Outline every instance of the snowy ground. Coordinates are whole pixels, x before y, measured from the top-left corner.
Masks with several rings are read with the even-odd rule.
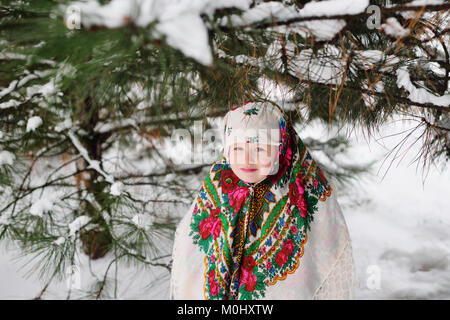
[[[382,161],[387,152],[397,144],[404,135],[391,137],[376,141],[372,138],[368,144],[362,134],[352,135],[353,146],[348,156],[349,161],[367,162],[373,159],[379,160],[374,167],[373,175],[363,178],[350,190],[339,192],[339,199],[352,237],[354,254],[360,284],[355,298],[362,299],[450,299],[450,208],[450,170],[441,172],[436,168],[431,168],[424,182],[421,169],[416,169],[416,163],[408,165],[419,149],[419,144],[413,146],[401,162],[397,159],[387,173],[386,177],[382,179],[392,157],[382,165]],[[168,299],[169,279],[168,272],[161,268],[156,276],[147,270],[138,271],[120,265],[118,271],[120,280],[117,295],[118,299]],[[13,261],[14,252],[10,249],[6,251],[3,245],[0,249],[0,299],[29,299],[35,297],[44,285],[34,277],[24,278],[25,271],[17,269],[27,261]],[[82,270],[80,282],[83,287],[100,274],[99,270],[105,269],[105,261],[93,261],[90,269]],[[67,282],[55,282],[49,288],[43,299],[65,299],[67,295]],[[376,139],[411,128],[411,123],[407,124],[396,122],[385,126]],[[328,136],[327,131],[321,126],[313,126],[299,133],[302,139],[310,135],[318,138]],[[153,277],[158,279],[151,288],[146,286]],[[70,297],[75,299],[81,297],[75,290]],[[88,265],[86,256],[81,255],[83,265]]]
[[[436,168],[431,168],[426,177],[422,176],[423,171],[420,166],[416,168],[417,162],[408,166],[419,150],[420,143],[412,147],[400,163],[396,160],[382,180],[382,177],[391,161],[380,164],[388,151],[399,142],[399,135],[383,139],[386,149],[375,143],[370,143],[371,149],[362,140],[351,154],[351,158],[359,160],[377,158],[382,159],[375,167],[375,173],[381,167],[380,173],[372,179],[360,183],[361,187],[353,190],[354,194],[351,198],[347,195],[342,196],[341,202],[351,235],[360,283],[360,287],[356,296],[361,299],[450,299],[450,269],[449,265],[450,251],[450,169],[441,172]],[[383,130],[382,136],[400,132],[407,128],[411,128],[411,124],[396,124]],[[378,272],[380,276],[379,290],[373,280]],[[410,139],[408,145],[414,140]]]
[[[418,125],[411,123],[402,123],[397,121],[387,124],[375,138],[380,140],[370,139],[369,145],[360,132],[357,139],[352,137],[353,147],[348,156],[349,160],[365,163],[375,159],[379,160],[373,168],[373,175],[361,179],[353,188],[339,194],[339,200],[346,218],[353,243],[355,261],[360,284],[356,294],[357,299],[450,299],[450,231],[450,170],[441,171],[434,167],[424,173],[421,167],[422,162],[409,165],[419,150],[420,142],[412,146],[403,159],[396,159],[388,170],[392,155],[382,164],[386,155],[409,131],[403,134],[386,137]],[[311,135],[318,137],[327,135],[325,130],[320,128],[311,128]],[[420,135],[418,131],[410,138],[400,154]]]

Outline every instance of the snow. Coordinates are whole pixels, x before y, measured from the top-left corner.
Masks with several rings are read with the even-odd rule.
[[[15,155],[9,151],[3,150],[4,151],[0,151],[0,166],[7,164],[8,165],[12,165],[14,161],[15,157]]]
[[[292,6],[286,6],[280,2],[266,2],[258,4],[253,8],[246,11],[241,15],[234,15],[231,19],[234,25],[246,25],[272,18],[278,19],[280,21],[284,21],[296,18],[303,18],[341,15],[348,14],[358,14],[364,11],[369,4],[368,0],[355,1],[351,0],[326,0],[318,2],[312,1],[305,4],[303,8],[299,10]],[[225,24],[225,19],[221,24]]]
[[[338,198],[349,228],[355,260],[359,285],[356,294],[356,299],[450,299],[450,236],[448,232],[450,225],[450,218],[448,214],[449,200],[445,195],[450,192],[450,171],[440,172],[437,167],[431,167],[424,184],[422,172],[408,163],[420,149],[420,144],[413,145],[402,161],[396,160],[382,179],[391,159],[383,164],[383,159],[387,154],[404,136],[392,135],[413,127],[416,123],[399,121],[395,119],[382,127],[380,131],[368,143],[363,137],[362,131],[355,131],[351,138],[352,148],[347,156],[342,156],[339,160],[359,164],[364,164],[374,160],[378,161],[370,174],[359,178],[352,188],[339,190]],[[168,299],[169,282],[168,271],[162,268],[141,271],[128,265],[118,265],[118,299]],[[25,279],[19,267],[20,263],[13,259],[18,249],[1,252],[0,260],[0,299],[31,299],[46,285],[35,277]],[[88,288],[97,278],[101,278],[113,256],[109,253],[105,258],[91,261],[92,270],[89,269],[88,256],[79,253],[81,284],[83,288]],[[335,135],[335,132],[328,132],[326,126],[313,123],[307,128],[297,130],[304,141],[309,137],[323,139]],[[43,299],[65,299],[67,294],[66,282],[55,282],[49,288]],[[130,220],[137,225],[144,228],[151,225],[151,216],[135,214]],[[90,220],[85,216],[77,219],[70,225],[72,235]],[[172,208],[180,217],[185,214],[189,204],[182,208]],[[201,174],[189,184],[194,189],[201,184]],[[73,299],[82,298],[82,294],[70,296]],[[62,238],[54,242],[64,243]],[[419,133],[409,139],[413,141]],[[26,263],[27,257],[20,261]],[[152,281],[152,287],[146,287]],[[168,245],[162,242],[162,246]]]
[[[38,104],[41,107],[48,107],[48,103],[59,103],[63,101],[59,98],[64,94],[59,90],[60,86],[60,83],[63,77],[73,77],[76,72],[75,68],[64,62],[57,67],[55,76],[46,83],[42,84],[37,84],[26,87],[26,101],[37,94],[39,99],[42,95],[43,100],[41,99]],[[42,70],[44,71],[34,70],[32,74],[29,70],[24,70],[24,74],[25,76],[18,80],[11,81],[7,88],[0,88],[0,99],[8,95],[18,97],[22,96],[18,93],[18,89],[25,86],[29,81],[37,79],[42,79],[53,74],[53,70]],[[28,60],[32,56],[17,55],[0,51],[0,58],[11,59],[19,59]],[[13,99],[9,99],[11,100],[0,103],[0,109],[5,109],[18,106],[23,102]],[[44,59],[42,59],[38,62],[55,67],[56,63],[52,61]]]
[[[16,87],[16,85],[18,82],[18,80],[13,80],[8,87],[0,91],[0,99],[4,96],[8,94],[13,91]]]
[[[108,123],[98,122],[94,129],[95,132],[103,133],[106,132],[113,130],[113,129],[128,126],[132,126],[136,128],[137,128],[138,124],[138,119],[128,118],[126,119],[122,119],[113,123]]]
[[[165,38],[169,45],[201,63],[209,66],[213,61],[210,47],[208,41],[207,28],[200,15],[204,13],[210,15],[218,8],[233,7],[247,9],[251,1],[247,0],[223,0],[219,1],[203,0],[134,0],[130,1],[114,0],[104,5],[100,5],[96,0],[85,2],[73,2],[69,4],[78,8],[81,13],[81,24],[88,28],[93,25],[104,26],[110,28],[117,28],[133,22],[140,27],[147,27],[150,23],[157,22],[152,34],[157,38]]]
[[[293,43],[289,42],[284,45],[284,48],[289,60],[289,73],[301,79],[314,81],[319,83],[339,85],[342,81],[344,72],[346,68],[346,60],[340,48],[334,45],[325,45],[318,50],[308,49],[299,50]],[[387,55],[379,50],[354,50],[355,54],[349,69],[354,73],[361,69],[367,70],[372,68],[376,65],[380,67],[380,71],[391,71],[400,60],[395,55]],[[271,67],[279,70],[283,70],[284,66],[282,62],[282,44],[278,42],[274,42],[267,50],[266,59],[272,62]],[[248,58],[246,63],[252,65],[263,65],[264,61]],[[379,84],[376,88],[378,92],[382,92],[382,84]],[[221,55],[226,57],[226,53],[222,52]],[[236,61],[239,56],[234,57]],[[348,76],[345,81],[349,80]]]
[[[28,81],[39,78],[39,76],[35,74],[28,74],[17,83],[17,87],[21,87],[27,83]],[[28,70],[24,70],[27,72],[28,72]]]
[[[397,69],[397,86],[400,88],[404,88],[409,94],[408,98],[412,101],[418,103],[431,103],[438,106],[446,107],[450,107],[450,94],[445,94],[442,96],[437,96],[428,91],[424,88],[418,88],[412,84],[407,67],[403,66]]]
[[[380,93],[384,92],[384,85],[382,81],[377,81],[376,83],[372,83],[370,84],[371,86],[368,85],[368,81],[366,80],[363,85],[363,89],[369,90],[369,92],[375,92]],[[367,94],[363,93],[362,95],[363,99],[364,102],[367,107],[373,110],[375,106],[378,98],[376,95],[372,94]]]
[[[59,246],[65,243],[66,239],[63,237],[59,237],[58,239],[52,242],[54,244]]]
[[[54,129],[56,132],[60,132],[64,130],[69,129],[72,127],[72,122],[71,118],[67,118],[62,122],[61,122],[56,125],[55,125]]]
[[[354,14],[358,14],[362,12],[366,9],[369,4],[369,0],[362,0],[358,1],[348,0],[330,0],[329,1],[311,2],[307,3],[301,10],[303,16],[328,16],[349,14],[350,15]]]
[[[100,162],[96,160],[92,160],[89,156],[88,152],[87,151],[82,145],[79,141],[74,132],[73,133],[74,128],[70,128],[72,129],[68,131],[68,134],[73,144],[77,149],[79,152],[83,157],[89,164],[88,168],[92,168],[98,172],[104,177],[106,181],[112,184],[114,183],[114,177],[110,175],[100,168]]]
[[[417,6],[436,5],[440,5],[444,4],[444,0],[416,0],[403,4],[406,6]],[[404,19],[416,19],[417,17],[417,12],[415,11],[402,11],[400,13]],[[432,12],[424,12],[423,14],[423,18],[429,20],[433,20],[432,16],[436,14]],[[440,13],[435,12],[438,14]],[[394,5],[391,6],[394,7]]]
[[[151,36],[158,38],[165,38],[168,45],[179,50],[185,55],[205,65],[212,65],[213,58],[208,39],[208,27],[201,17],[202,13],[211,16],[215,10],[221,8],[238,8],[244,11],[241,15],[235,15],[223,18],[221,23],[224,27],[230,21],[235,25],[245,25],[273,18],[283,21],[294,18],[303,18],[362,13],[369,4],[368,0],[355,1],[351,0],[330,0],[317,2],[313,1],[306,4],[300,11],[291,6],[278,2],[259,3],[250,9],[251,0],[219,0],[135,0],[131,1],[113,0],[104,5],[100,5],[98,1],[92,0],[83,2],[77,1],[70,3],[68,7],[62,7],[65,12],[69,6],[76,9],[80,12],[81,25],[87,29],[94,25],[110,28],[122,27],[131,22],[140,27],[147,27],[150,23],[155,23]],[[345,25],[345,21],[333,19],[318,21],[306,21],[293,24],[292,29],[303,35],[313,34],[318,40],[332,39]]]
[[[342,80],[342,75],[345,69],[345,61],[341,59],[338,59],[340,53],[339,49],[332,45],[326,45],[322,48],[316,53],[311,49],[307,49],[301,50],[299,54],[292,58],[291,63],[291,68],[290,73],[295,76],[301,79],[308,79],[315,82],[330,84],[340,84]],[[286,51],[292,55],[295,51],[295,47],[289,43],[286,46]],[[277,66],[281,68],[281,59],[277,59]],[[333,56],[337,59],[329,59],[328,56]]]
[[[9,218],[10,217],[5,214],[4,213],[1,217],[0,215],[0,225],[9,225],[11,222]]]
[[[124,186],[122,182],[118,181],[119,182],[114,182],[111,186],[111,194],[115,196],[120,196],[120,195],[122,192]]]
[[[312,20],[314,21],[301,22],[294,24],[293,28],[297,33],[303,37],[308,37],[312,34],[316,39],[316,41],[330,40],[331,39],[344,28],[346,24],[344,20]]]
[[[54,203],[56,199],[50,197],[48,198],[42,198],[35,202],[33,204],[30,209],[30,214],[34,215],[35,216],[43,217],[44,213],[52,211]]]
[[[403,26],[399,23],[397,19],[393,17],[390,17],[386,19],[386,23],[382,24],[381,26],[386,34],[397,38],[401,38],[409,35],[411,30],[403,28]]]
[[[30,118],[29,118],[27,122],[26,132],[33,131],[38,128],[38,127],[42,125],[43,121],[42,120],[39,116],[34,116]]]
[[[37,62],[49,65],[52,67],[57,67],[55,75],[55,70],[34,70],[32,74],[26,68],[23,72],[24,76],[18,80],[14,80],[9,84],[7,88],[0,88],[0,99],[8,95],[13,96],[17,98],[23,95],[18,93],[18,89],[25,86],[29,81],[37,79],[43,79],[49,76],[52,76],[48,82],[43,84],[37,84],[26,87],[26,96],[22,102],[14,99],[0,103],[0,109],[5,109],[19,106],[21,104],[32,99],[38,102],[38,107],[46,108],[53,104],[57,104],[62,102],[60,96],[64,95],[60,90],[60,84],[63,77],[74,77],[76,70],[75,68],[64,61],[58,65],[53,61],[45,59],[41,59]],[[0,54],[0,59],[21,59],[28,61],[33,58],[31,55],[19,55],[14,53],[10,53],[2,51]]]
[[[248,25],[263,21],[271,21],[274,19],[281,22],[297,18],[328,17],[337,15],[356,14],[363,12],[369,4],[368,0],[357,1],[347,0],[329,0],[317,2],[312,1],[305,4],[303,8],[299,10],[292,6],[286,6],[280,2],[267,2],[261,3],[250,9],[245,11],[242,15],[233,15],[230,19],[233,25],[238,26]],[[304,37],[313,35],[318,41],[331,39],[346,26],[345,20],[331,19],[317,20],[305,21],[293,23],[288,26],[273,27],[276,31],[284,32],[288,29],[294,31]],[[229,18],[223,18],[221,25],[227,25]]]
[[[136,214],[132,219],[132,221],[138,228],[143,230],[147,230],[153,225],[154,221],[154,216],[147,214]]]
[[[356,63],[361,64],[364,70],[370,69],[379,64],[383,62],[383,66],[380,69],[380,71],[390,71],[396,64],[400,62],[400,59],[394,55],[387,55],[383,52],[379,50],[366,50],[362,51],[360,50],[355,51],[356,54],[354,59]]]
[[[396,166],[391,167],[385,178],[381,179],[382,174],[373,169],[370,176],[362,177],[351,189],[339,191],[339,199],[349,227],[360,284],[357,293],[358,299],[450,298],[450,237],[447,230],[450,225],[448,194],[450,190],[450,174],[432,167],[423,186],[420,172],[407,165],[408,157]],[[261,20],[261,13],[281,19],[358,13],[364,10],[369,1],[352,2],[335,0],[307,3],[303,9],[295,12],[274,2],[260,3],[248,10],[249,1],[172,1],[144,0],[124,1],[115,0],[101,7],[96,0],[83,3],[85,25],[97,23],[111,28],[125,25],[128,17],[141,27],[155,21],[154,36],[165,37],[168,44],[206,65],[211,62],[211,54],[206,35],[207,27],[199,15],[203,13],[211,15],[216,8],[234,6],[245,10],[243,17],[236,16],[235,23],[249,23]],[[119,269],[119,298],[168,298],[168,271],[140,273],[129,264]],[[35,277],[26,281],[12,258],[18,252],[16,248],[0,254],[0,298],[32,298],[45,285]],[[341,54],[336,47],[325,45],[314,58],[311,50],[302,50],[293,63],[299,68],[290,72],[302,72],[314,81],[337,84],[346,61],[322,61],[320,55]],[[372,140],[367,146],[360,131],[351,138],[354,146],[347,158],[349,162],[363,164],[375,159],[382,168],[381,158],[401,140],[397,135],[381,143]],[[116,196],[122,194],[124,185],[110,174],[114,168],[108,159],[121,158],[120,154],[105,154],[103,163],[90,158],[87,151],[78,140],[74,128],[67,133],[81,156],[111,184],[110,193]],[[450,104],[448,95],[437,97],[424,89],[412,85],[407,68],[399,68],[397,85],[407,90],[412,101],[446,106]],[[346,24],[341,20],[329,19],[297,23],[290,26],[298,33],[311,33],[319,39],[326,39],[335,35]],[[87,256],[79,252],[81,272],[86,288],[103,276],[105,269],[113,257],[109,254],[104,258],[92,262],[87,260]],[[377,50],[361,51],[355,60],[367,68],[387,59],[386,68],[391,68],[399,59]],[[192,146],[167,144],[165,140],[162,145],[165,154],[177,160],[183,155],[191,156]],[[53,208],[56,202],[50,197],[44,197],[33,203],[29,213],[41,217]],[[136,214],[127,220],[144,230],[150,229],[156,219],[151,209],[152,214]],[[45,98],[58,93],[58,81],[51,81],[45,84],[29,88],[29,94],[41,93]],[[414,123],[397,121],[385,124],[378,136],[387,136],[411,127]],[[67,288],[64,283],[54,281],[43,298],[65,299]],[[321,137],[334,134],[325,132],[324,126],[312,124],[308,129],[301,129],[300,136],[306,141],[308,136]],[[68,225],[70,237],[74,237],[77,231],[91,221],[89,216],[80,216]],[[133,167],[141,172],[156,172],[160,163],[147,159]],[[124,119],[118,123],[103,123],[95,129],[104,132],[119,126],[139,123],[134,119]],[[12,92],[12,88],[25,83],[34,77],[27,73],[20,83],[12,81],[6,89],[0,89],[0,98]],[[14,155],[5,150],[0,152],[0,165],[13,165]],[[55,127],[55,131],[59,132],[74,126],[69,116]],[[58,78],[73,75],[76,70],[61,66]],[[201,183],[201,173],[185,186],[195,190]],[[405,32],[388,19],[391,34],[401,35]],[[42,119],[38,119],[28,121],[27,129],[34,130],[42,124]],[[379,288],[370,285],[371,276],[379,271]],[[21,102],[10,100],[0,104],[0,109],[14,106]],[[258,64],[258,60],[252,61],[246,56],[236,56],[236,61]],[[170,204],[169,210],[180,217],[186,212]],[[151,288],[145,288],[143,284],[152,277],[158,280]],[[59,246],[65,244],[66,238],[60,235],[52,244]],[[0,225],[10,224],[10,217],[4,214],[0,218]],[[170,243],[166,242],[154,242],[170,252]],[[411,147],[409,159],[420,149],[418,144]],[[383,83],[378,81],[373,90],[383,92]],[[157,203],[155,214],[165,218],[164,214]],[[374,101],[368,95],[364,100],[369,108]],[[144,142],[135,146],[138,150],[150,146]],[[0,51],[0,58],[12,55]],[[35,72],[36,77],[46,76]],[[270,50],[278,50],[275,44]],[[95,199],[89,199],[95,207]],[[15,56],[21,60],[26,56]],[[363,88],[370,88],[368,82]],[[139,4],[141,10],[135,10]],[[288,46],[287,50],[296,50]],[[77,134],[84,134],[78,129]],[[417,4],[424,1],[413,1]]]
[[[432,5],[440,5],[444,3],[444,0],[414,0],[404,5],[411,6],[415,6]]]
[[[178,16],[174,19],[170,19],[164,20],[164,22],[157,25],[156,29],[159,34],[167,36],[167,43],[174,48],[183,52],[186,56],[191,57],[203,64],[208,65],[212,64],[213,60],[211,50],[208,43],[208,37],[207,30],[202,19],[196,14],[186,14]]]
[[[13,107],[15,107],[21,104],[21,102],[14,99],[11,99],[11,100],[4,102],[0,103],[0,109],[5,109]]]
[[[69,224],[69,233],[70,237],[76,236],[75,235],[75,233],[81,229],[84,226],[90,222],[91,218],[85,215],[78,217],[75,220]]]
[[[56,82],[54,78],[47,83],[42,85],[35,85],[28,87],[27,86],[26,93],[27,91],[27,96],[32,96],[36,94],[41,94],[46,98],[48,98],[54,96],[57,92]]]
[[[339,160],[361,164],[368,163],[372,160],[378,160],[370,175],[364,176],[350,189],[341,189],[338,198],[348,225],[351,237],[358,277],[360,284],[355,297],[359,299],[450,299],[450,270],[448,262],[450,255],[450,237],[448,230],[450,223],[448,212],[450,199],[442,195],[450,193],[450,170],[442,172],[438,167],[432,166],[425,179],[425,172],[410,163],[420,149],[420,143],[414,145],[400,162],[401,152],[395,160],[390,157],[383,163],[388,153],[409,131],[401,135],[393,135],[414,127],[418,124],[411,121],[400,121],[397,117],[384,125],[379,132],[367,143],[361,130],[355,131],[351,141],[353,145],[348,155]],[[300,133],[301,137],[308,136],[319,138],[334,136],[334,132],[328,133],[324,126],[316,124]],[[377,275],[377,269],[380,273],[380,288],[373,287],[370,280]],[[410,143],[421,134],[416,131],[409,139]],[[388,167],[392,160],[393,164],[387,173]]]

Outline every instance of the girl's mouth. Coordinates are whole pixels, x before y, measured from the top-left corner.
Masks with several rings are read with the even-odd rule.
[[[259,169],[245,168],[241,168],[242,171],[247,172],[253,172],[258,170]]]

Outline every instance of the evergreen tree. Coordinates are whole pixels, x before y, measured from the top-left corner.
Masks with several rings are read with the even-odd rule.
[[[33,267],[48,284],[55,278],[63,279],[67,269],[74,265],[78,246],[92,259],[113,255],[106,272],[88,295],[97,298],[104,296],[110,265],[125,261],[135,265],[170,270],[170,243],[179,214],[172,212],[189,204],[204,173],[214,159],[206,160],[205,153],[218,151],[218,143],[209,143],[210,149],[203,146],[207,140],[192,128],[211,129],[230,108],[251,99],[267,99],[270,92],[281,91],[273,100],[284,108],[293,123],[300,128],[318,120],[335,127],[361,126],[369,135],[394,116],[416,120],[423,135],[421,160],[427,164],[450,159],[449,28],[449,3],[445,1],[351,1],[347,0],[297,1],[220,0],[188,1],[143,0],[123,1],[3,0],[0,8],[0,242],[13,241],[19,244],[24,255],[35,255],[40,261]],[[306,145],[316,152],[322,152],[327,160],[323,165],[327,174],[342,182],[365,170],[360,166],[339,164],[335,156],[347,148],[346,138],[339,136],[325,142],[305,138]],[[174,134],[179,128],[189,128],[188,142],[194,144],[190,163],[178,164],[182,154],[171,154]]]

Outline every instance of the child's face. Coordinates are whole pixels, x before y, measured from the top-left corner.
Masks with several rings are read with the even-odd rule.
[[[277,161],[278,155],[278,146],[266,144],[252,143],[236,143],[230,146],[229,156],[231,168],[238,177],[248,183],[256,183],[262,181],[270,174],[276,173],[278,168],[274,166],[275,172],[271,172],[273,164],[278,163]]]

